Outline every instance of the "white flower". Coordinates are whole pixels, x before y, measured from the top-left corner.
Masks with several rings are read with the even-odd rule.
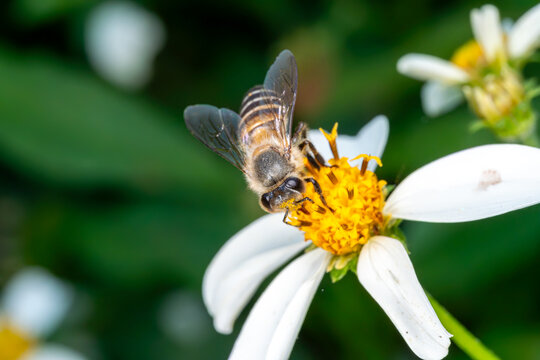
[[[540,167],[530,165],[540,163],[540,149],[519,145],[487,145],[455,153],[424,166],[407,177],[388,198],[382,213],[395,219],[437,222],[458,222],[476,220],[504,213],[540,202]],[[265,278],[310,245],[297,228],[283,224],[281,214],[270,214],[260,218],[232,237],[220,250],[207,269],[203,285],[203,297],[208,310],[213,317],[215,328],[222,333],[231,333],[234,321]],[[447,355],[451,336],[442,326],[419,283],[406,250],[400,241],[386,236],[373,236],[362,248],[358,258],[357,273],[359,281],[387,314],[414,353],[422,359],[441,359]],[[285,359],[289,356],[310,303],[333,255],[319,247],[299,256],[285,267],[264,291],[252,309],[237,339],[229,359]],[[367,125],[355,137],[341,136],[337,139],[339,151],[344,157],[352,157],[359,153],[381,156],[388,136],[388,120],[380,115]],[[310,138],[325,158],[332,156],[319,132],[310,132]],[[376,165],[373,161],[369,165],[373,170]]]
[[[3,290],[0,305],[0,342],[2,346],[0,353],[0,359],[4,351],[17,358],[23,360],[85,360],[83,356],[64,346],[53,344],[40,344],[38,340],[50,335],[65,316],[73,300],[73,290],[68,286],[43,269],[37,268],[28,268],[18,273],[8,282]]]
[[[397,64],[398,71],[403,74],[427,82],[422,91],[422,102],[424,110],[429,116],[438,116],[450,110],[460,103],[454,94],[460,92],[460,86],[478,78],[486,67],[493,67],[500,68],[502,64],[518,67],[540,46],[540,3],[532,8],[519,18],[506,34],[506,39],[501,23],[498,9],[492,5],[485,5],[471,12],[471,25],[476,42],[466,44],[455,53],[452,62],[428,55],[411,53],[400,58]],[[509,76],[513,72],[507,72],[502,76]],[[514,92],[516,96],[520,95],[518,90]]]
[[[92,66],[101,76],[117,86],[130,90],[137,89],[143,86],[150,80],[152,73],[152,63],[155,57],[164,44],[165,36],[165,30],[161,21],[158,17],[132,2],[118,1],[110,1],[99,5],[90,15],[86,23],[85,38],[86,51]]]

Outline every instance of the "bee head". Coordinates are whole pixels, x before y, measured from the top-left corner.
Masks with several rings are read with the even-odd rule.
[[[302,198],[302,194],[305,190],[304,180],[292,176],[287,178],[275,189],[262,195],[260,201],[261,207],[268,212],[276,212],[284,210],[282,204],[292,199],[298,200]]]

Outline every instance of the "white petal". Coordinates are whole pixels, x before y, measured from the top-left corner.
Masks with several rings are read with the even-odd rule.
[[[434,81],[428,81],[422,88],[421,93],[422,105],[425,113],[429,116],[436,117],[448,112],[458,106],[463,100],[463,94],[460,87],[456,85],[448,85]]]
[[[496,58],[496,57],[504,52],[504,39],[500,19],[499,11],[495,6],[487,4],[478,9],[471,10],[471,24],[475,38],[481,46],[488,61],[493,62]]]
[[[39,347],[30,351],[23,356],[20,360],[85,360],[86,358],[80,354],[64,346],[58,345],[47,344]]]
[[[380,115],[374,118],[364,126],[360,130],[356,136],[339,135],[337,141],[338,153],[343,157],[353,158],[361,154],[365,154],[381,158],[385,148],[389,132],[389,123],[386,116]],[[325,159],[330,159],[332,154],[328,143],[319,130],[312,130],[307,134],[310,140]],[[369,164],[368,169],[374,171],[377,165],[373,159]],[[350,163],[357,166],[361,164],[361,158]]]
[[[203,298],[210,314],[214,316],[214,323],[216,330],[222,333],[230,333],[236,318],[262,281],[271,273],[281,266],[310,243],[304,241],[303,233],[291,226],[286,225],[282,222],[283,214],[279,213],[264,216],[253,222],[234,236],[221,248],[208,267],[203,280]]]
[[[374,299],[384,310],[414,353],[422,359],[442,359],[447,355],[451,336],[444,328],[437,317],[417,278],[411,262],[403,245],[397,240],[387,237],[375,236],[363,247],[359,257],[357,271],[359,280]]]
[[[218,300],[214,314],[214,325],[217,330],[222,333],[231,333],[234,322],[245,305],[249,300],[260,284],[266,277],[287,261],[294,255],[306,247],[308,243],[299,242],[255,256],[241,263],[224,278],[216,295]]]
[[[3,308],[6,315],[17,327],[35,337],[42,337],[50,334],[64,317],[73,300],[73,293],[72,289],[51,274],[44,270],[39,268],[27,268],[14,276],[5,287],[3,298]]]
[[[339,151],[343,151],[344,154],[352,154],[346,157],[353,158],[360,154],[365,154],[382,158],[383,153],[386,145],[389,133],[389,122],[387,117],[383,115],[377,116],[362,128],[356,136],[354,147],[344,143],[341,148],[338,148]],[[369,171],[375,171],[377,165],[376,161],[371,160],[368,166]],[[361,158],[350,162],[351,165],[356,166],[361,166],[363,157]],[[362,150],[356,154],[353,153],[358,149]]]
[[[389,198],[383,211],[397,218],[420,221],[439,222],[459,222],[476,220],[493,216],[529,206],[540,202],[540,149],[521,145],[501,144],[481,146],[455,153],[437,160],[415,171],[399,184]]]
[[[327,252],[321,249],[316,249],[301,256],[286,267],[272,282],[257,301],[249,315],[236,341],[231,354],[228,360],[261,359],[287,359],[293,347],[302,323],[315,292],[325,272],[330,256]]]
[[[540,45],[540,4],[538,4],[532,8],[519,18],[508,35],[508,49],[511,58],[517,58],[529,55]]]
[[[420,80],[431,80],[440,82],[451,85],[452,84],[460,84],[469,81],[470,77],[466,72],[457,66],[450,62],[430,55],[418,54],[411,53],[403,56],[398,60],[397,67],[398,71],[402,74]]]

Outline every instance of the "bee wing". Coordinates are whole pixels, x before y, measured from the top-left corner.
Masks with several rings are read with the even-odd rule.
[[[244,172],[245,159],[243,150],[239,143],[238,126],[241,120],[240,116],[236,113],[226,108],[219,109],[210,105],[195,105],[186,107],[184,113],[184,117],[186,125],[192,134],[205,145]]]
[[[275,61],[269,69],[264,80],[264,88],[275,93],[279,100],[279,109],[276,113],[275,119],[276,123],[275,126],[285,142],[285,144],[290,150],[292,133],[292,121],[294,108],[296,99],[298,78],[297,65],[294,56],[290,50],[283,50],[278,56]]]

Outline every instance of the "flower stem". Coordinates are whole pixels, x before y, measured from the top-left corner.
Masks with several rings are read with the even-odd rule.
[[[499,360],[501,359],[483,344],[472,334],[440,304],[429,294],[426,294],[440,320],[449,333],[453,334],[452,341],[468,355],[473,359],[482,360]]]

